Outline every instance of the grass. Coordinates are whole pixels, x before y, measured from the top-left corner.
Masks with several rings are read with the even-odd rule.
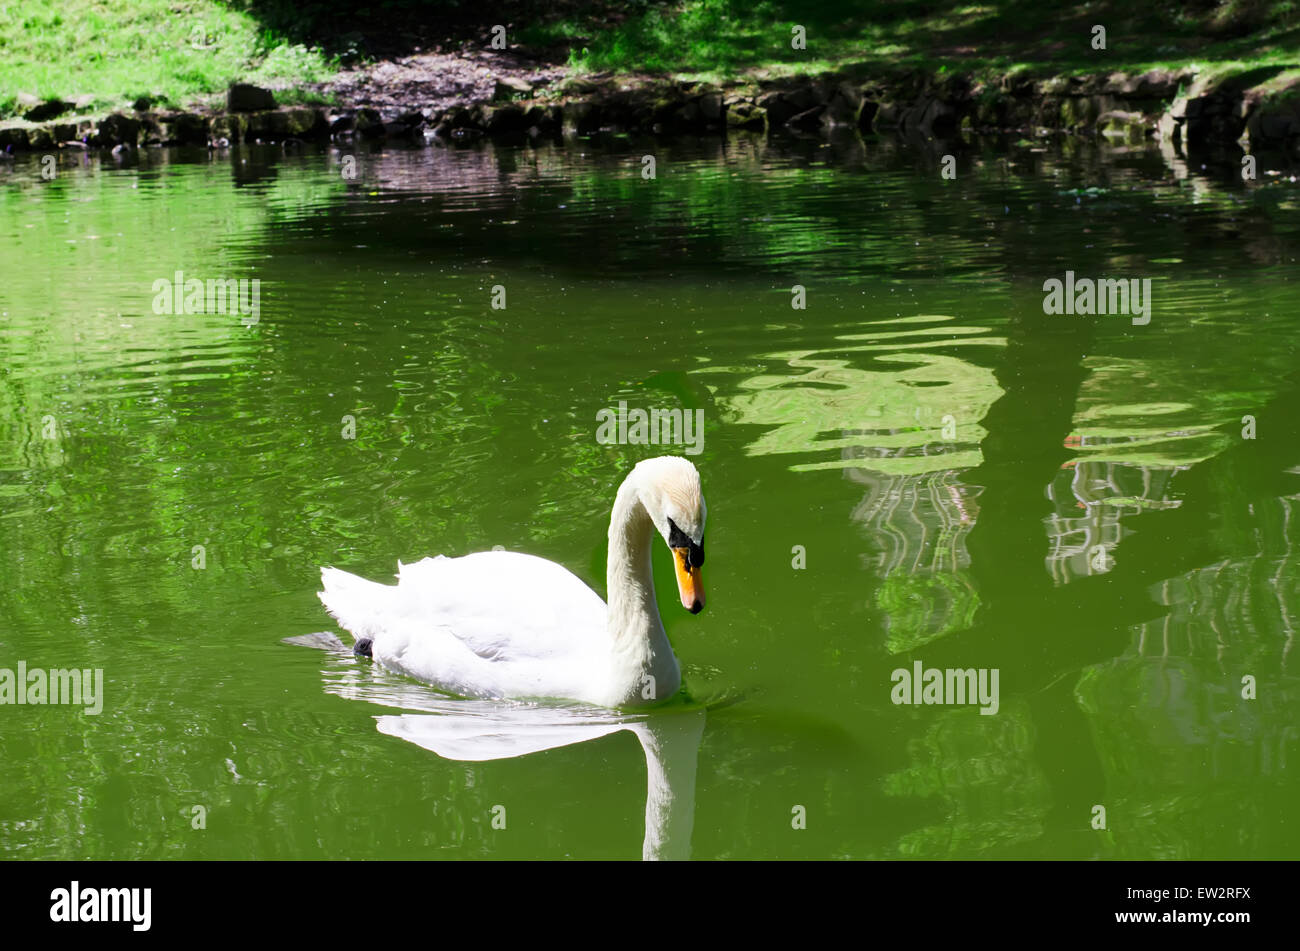
[[[1163,0],[1134,3],[1130,0],[1105,0],[1069,5],[1029,0],[974,4],[960,0],[893,0],[877,3],[830,0],[815,4],[784,0],[682,0],[667,4],[639,4],[633,13],[612,26],[596,15],[572,16],[525,29],[521,38],[539,46],[567,45],[570,65],[578,71],[634,71],[668,72],[723,79],[759,69],[771,74],[813,72],[851,63],[922,67],[937,72],[949,67],[974,75],[1004,74],[1027,69],[1071,73],[1175,67],[1210,62],[1241,67],[1300,65],[1300,2],[1293,0]],[[1092,49],[1092,25],[1106,26],[1106,50]],[[806,28],[807,50],[791,48],[792,26]]]
[[[701,79],[822,72],[853,64],[886,68],[917,68],[989,78],[1027,70],[1040,74],[1127,71],[1194,65],[1232,71],[1300,69],[1300,0],[1100,0],[1071,4],[1026,0],[974,3],[967,0],[506,0],[499,0],[510,8],[511,42],[567,60],[574,71],[661,72]],[[80,102],[81,112],[126,108],[142,95],[180,109],[213,104],[234,79],[274,87],[283,103],[322,101],[310,88],[335,74],[340,60],[313,44],[327,45],[340,56],[356,60],[357,34],[338,31],[370,29],[394,42],[421,29],[441,30],[478,44],[485,30],[470,15],[494,16],[468,0],[384,0],[355,8],[341,0],[0,0],[0,119],[19,112],[19,94]],[[1107,27],[1107,50],[1093,50],[1092,25]],[[793,26],[806,28],[807,49],[791,46]]]
[[[318,50],[295,44],[264,28],[254,16],[207,0],[0,0],[0,118],[17,112],[19,92],[45,99],[82,100],[81,111],[126,108],[140,96],[150,96],[173,107],[192,107],[213,102],[235,79],[286,89],[285,102],[310,96],[296,87],[328,79],[335,69],[333,61]]]

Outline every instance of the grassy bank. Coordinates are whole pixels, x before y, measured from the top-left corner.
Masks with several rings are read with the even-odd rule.
[[[783,0],[686,0],[671,4],[635,3],[614,22],[610,14],[594,10],[523,28],[524,39],[539,45],[567,45],[572,66],[587,70],[658,70],[719,77],[762,68],[775,73],[815,72],[852,62],[911,65],[937,70],[945,65],[973,74],[1005,73],[1026,68],[1046,68],[1058,73],[1141,70],[1204,63],[1249,67],[1300,63],[1300,4],[1291,0],[1187,0],[1183,2],[1100,2],[1067,5],[1030,0],[977,4],[956,0],[828,1],[812,4]],[[1106,27],[1106,50],[1092,48],[1093,25]],[[792,26],[806,28],[806,50],[792,48]]]
[[[485,46],[493,23],[507,24],[510,44],[538,58],[567,62],[576,72],[611,71],[665,72],[712,80],[740,75],[814,73],[854,63],[953,71],[985,78],[1028,69],[1058,73],[1126,71],[1197,65],[1228,69],[1300,66],[1300,0],[1105,0],[1067,5],[1028,0],[975,4],[961,0],[756,0],[407,0],[380,0],[360,7],[345,0],[10,0],[0,6],[0,119],[21,112],[28,96],[78,102],[83,112],[120,109],[145,96],[182,109],[213,102],[235,79],[271,86],[287,104],[317,99],[307,89],[336,73],[340,55],[349,62],[425,50]],[[1093,26],[1106,27],[1106,49],[1093,49]],[[806,49],[791,46],[794,26],[806,29]]]
[[[290,42],[265,27],[256,17],[212,0],[21,0],[0,5],[0,118],[20,111],[20,94],[79,102],[84,110],[123,108],[141,96],[160,97],[163,103],[184,108],[221,95],[234,79],[287,88],[286,101],[305,98],[292,88],[327,78],[333,71],[332,61],[318,50]]]

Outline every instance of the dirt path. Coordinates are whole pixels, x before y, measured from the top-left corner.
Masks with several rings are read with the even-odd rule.
[[[347,70],[317,88],[336,97],[340,105],[353,108],[367,107],[376,109],[386,116],[417,109],[428,116],[451,106],[491,100],[497,96],[498,84],[504,86],[503,93],[513,91],[519,96],[532,96],[569,75],[565,67],[538,61],[509,50],[503,51],[465,48],[454,52],[421,53],[378,62]]]

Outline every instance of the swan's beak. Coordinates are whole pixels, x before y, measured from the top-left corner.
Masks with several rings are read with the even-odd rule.
[[[701,568],[697,565],[691,566],[688,559],[689,550],[685,548],[673,548],[677,581],[682,605],[693,614],[698,614],[704,607],[704,594],[702,585]]]

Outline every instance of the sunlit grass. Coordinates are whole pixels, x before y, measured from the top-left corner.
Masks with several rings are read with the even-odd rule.
[[[194,105],[221,94],[233,80],[250,81],[279,88],[324,80],[334,71],[331,61],[319,51],[290,43],[269,31],[247,13],[231,10],[211,0],[191,0],[179,3],[156,0],[8,0],[0,6],[0,115],[13,114],[18,93],[74,101],[81,97],[94,97],[88,108],[120,108],[145,95],[176,106]]]
[[[773,74],[807,72],[808,64],[858,63],[935,69],[947,62],[969,74],[1005,72],[1031,67],[1046,67],[1060,73],[1177,67],[1200,61],[1233,62],[1243,67],[1300,64],[1300,6],[1291,1],[1243,0],[1189,13],[1180,3],[1134,4],[1119,1],[1063,5],[1018,0],[997,4],[899,2],[865,5],[839,0],[803,7],[778,0],[684,0],[644,8],[614,26],[573,17],[529,29],[526,42],[568,44],[570,66],[577,70],[674,72],[702,76],[731,76],[757,68]],[[1107,49],[1092,49],[1092,26],[1099,23],[1107,27]],[[797,25],[806,29],[807,49],[793,48],[791,29]]]

